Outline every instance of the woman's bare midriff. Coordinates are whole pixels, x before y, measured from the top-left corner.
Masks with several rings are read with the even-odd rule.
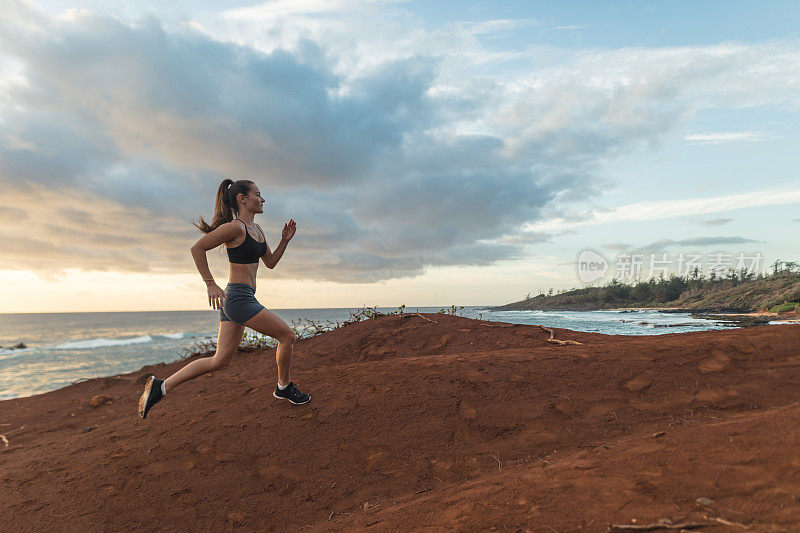
[[[244,264],[234,263],[230,263],[229,278],[229,283],[243,283],[252,286],[255,291],[256,288],[256,276],[259,263]]]
[[[255,263],[249,263],[245,264],[239,263],[229,263],[229,283],[241,283],[249,285],[255,290],[256,288],[256,275],[260,260]],[[247,235],[243,234],[232,241],[225,243],[224,247],[229,248],[235,248],[241,245],[246,239]],[[259,238],[251,236],[257,242],[263,242]]]

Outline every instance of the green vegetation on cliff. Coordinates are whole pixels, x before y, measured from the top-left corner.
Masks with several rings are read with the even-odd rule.
[[[624,284],[614,279],[603,286],[566,290],[554,294],[551,288],[547,295],[542,293],[534,297],[528,295],[524,300],[492,308],[496,310],[532,310],[539,309],[562,310],[590,310],[597,309],[649,307],[677,308],[708,312],[751,312],[764,310],[781,313],[797,309],[800,301],[800,272],[795,271],[795,263],[785,263],[791,267],[767,275],[761,274],[738,275],[732,274],[724,278],[704,278],[696,274],[692,277],[671,275],[667,278],[650,279],[633,284]]]

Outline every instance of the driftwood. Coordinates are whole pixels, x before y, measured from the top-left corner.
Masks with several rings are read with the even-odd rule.
[[[554,331],[541,325],[537,325],[542,329],[550,333],[550,338],[544,340],[551,343],[556,344],[563,346],[566,345],[583,345],[583,343],[577,341],[571,340],[563,340],[555,339],[554,336],[555,335]],[[497,327],[504,328],[513,327],[516,325],[501,325],[479,324],[486,327]]]
[[[725,525],[734,526],[747,530],[751,527],[740,523],[734,522],[729,521],[718,517],[714,517],[713,520]],[[708,516],[704,515],[702,515],[706,518],[710,518]]]
[[[416,313],[405,313],[400,315],[400,316],[404,318],[412,316],[416,316],[421,318],[429,322],[438,324],[438,322],[434,320],[432,320],[420,314]]]
[[[580,345],[584,344],[573,340],[559,340],[554,338],[554,331],[541,325],[539,325],[540,328],[550,333],[550,338],[545,341],[555,344],[562,345],[560,346],[567,345]]]
[[[610,524],[607,532],[618,531],[626,531],[630,530],[637,531],[649,531],[663,529],[692,529],[704,527],[712,524],[686,522],[683,523],[673,524],[663,518],[659,523],[643,525],[638,525],[622,524],[618,525]]]

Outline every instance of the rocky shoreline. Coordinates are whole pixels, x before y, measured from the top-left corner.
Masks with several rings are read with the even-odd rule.
[[[544,311],[616,311],[622,313],[631,313],[639,311],[657,311],[661,313],[689,313],[692,318],[721,321],[731,327],[751,327],[768,324],[772,322],[800,323],[800,318],[796,312],[790,312],[781,314],[766,312],[749,312],[745,309],[731,308],[703,309],[675,307],[670,308],[648,307],[618,308],[587,308],[568,306],[570,307],[555,307],[536,309]],[[500,310],[506,306],[487,308],[493,310]]]
[[[0,346],[0,349],[6,349],[10,350],[17,349],[26,349],[27,347],[24,343],[20,342],[15,345],[5,346],[7,347]]]
[[[772,322],[800,323],[797,313],[790,312],[781,314],[766,312],[750,312],[732,309],[700,309],[678,308],[621,308],[617,309],[612,309],[623,313],[644,310],[654,310],[664,313],[689,313],[693,318],[698,319],[715,320],[724,322],[732,327],[750,327],[768,324]]]

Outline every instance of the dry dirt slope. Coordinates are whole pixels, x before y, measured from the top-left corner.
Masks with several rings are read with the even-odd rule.
[[[800,431],[797,427],[800,369],[800,325],[763,326],[748,329],[643,337],[611,336],[556,330],[557,337],[579,340],[582,346],[555,346],[544,341],[549,335],[540,328],[429,314],[419,317],[383,316],[297,343],[294,380],[314,397],[305,407],[274,401],[274,351],[237,355],[230,367],[179,386],[142,421],[135,414],[143,377],[152,372],[163,378],[183,364],[159,365],[125,375],[88,381],[35,397],[0,402],[0,428],[10,445],[0,444],[0,531],[39,530],[273,530],[286,529],[399,531],[406,530],[605,531],[609,523],[646,524],[662,519],[708,523],[705,531],[745,531],[736,522],[754,531],[800,531]],[[96,394],[110,395],[115,400],[95,409],[87,403]]]

